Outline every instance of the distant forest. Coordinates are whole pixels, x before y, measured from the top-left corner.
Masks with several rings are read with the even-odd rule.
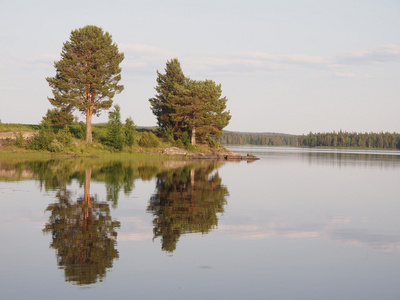
[[[275,133],[258,133],[236,132],[224,131],[222,136],[217,141],[225,145],[251,145],[276,146],[316,147],[361,148],[394,149],[400,149],[400,134],[396,133],[383,132],[379,133],[351,133],[342,131],[329,133],[310,133],[306,135],[294,135]]]

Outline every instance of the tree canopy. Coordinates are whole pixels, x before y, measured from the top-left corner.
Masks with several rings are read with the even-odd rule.
[[[214,81],[210,80],[199,81],[186,78],[183,73],[178,59],[174,58],[166,63],[165,75],[158,72],[157,85],[154,89],[158,92],[154,98],[149,99],[153,112],[156,116],[160,129],[166,132],[172,131],[174,138],[179,138],[186,132],[191,138],[191,143],[196,145],[196,140],[205,141],[210,135],[218,137],[222,134],[222,129],[227,126],[231,117],[230,112],[226,110],[227,97],[221,97],[222,93],[221,85],[217,85]]]
[[[120,93],[124,87],[118,84],[121,78],[121,69],[119,66],[124,58],[124,54],[119,52],[116,44],[112,42],[112,37],[108,32],[104,32],[102,28],[90,25],[72,31],[69,40],[64,43],[61,54],[61,59],[53,64],[56,69],[56,76],[45,78],[53,90],[53,98],[48,98],[51,104],[59,108],[66,110],[73,110],[77,109],[86,115],[87,134],[86,141],[92,142],[91,120],[93,114],[98,115],[103,110],[111,107],[113,98],[116,93]]]

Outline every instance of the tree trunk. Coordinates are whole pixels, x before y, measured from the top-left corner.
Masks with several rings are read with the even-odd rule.
[[[191,144],[194,145],[196,144],[196,129],[194,126],[192,129],[191,140]]]
[[[92,117],[92,110],[87,110],[86,113],[86,141],[89,143],[93,142],[92,141],[92,125],[91,121]]]
[[[92,218],[92,209],[90,193],[91,170],[92,169],[86,169],[85,172],[84,194],[84,200],[83,205],[84,209],[83,213],[84,225],[85,230],[87,230],[88,224],[88,223]]]
[[[191,188],[193,189],[195,185],[195,170],[194,168],[190,170],[190,176],[191,184]]]

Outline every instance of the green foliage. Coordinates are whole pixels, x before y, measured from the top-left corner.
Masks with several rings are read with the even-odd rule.
[[[0,123],[0,132],[25,132],[23,131],[29,132],[33,132],[40,129],[42,127],[39,125],[30,125],[26,124],[6,123]]]
[[[121,122],[121,118],[120,109],[119,105],[115,105],[114,110],[110,111],[109,114],[109,119],[107,125],[108,134],[107,135],[107,145],[108,145],[118,150],[122,150],[124,142],[124,137],[123,126]]]
[[[70,132],[75,138],[84,140],[85,138],[86,140],[86,125],[84,122],[80,122],[69,126],[69,130]]]
[[[225,111],[227,99],[221,96],[221,85],[216,85],[214,81],[210,80],[200,81],[192,80],[184,76],[178,59],[174,58],[166,63],[165,75],[158,72],[157,85],[154,89],[158,92],[154,98],[149,99],[154,114],[156,115],[159,127],[166,136],[166,139],[171,140],[171,129],[172,131],[174,140],[180,138],[184,132],[191,132],[191,143],[195,144],[197,139],[202,142],[206,141],[208,136],[214,136],[219,137],[222,133],[222,129],[227,126],[231,117],[229,111]]]
[[[238,132],[224,131],[221,137],[216,140],[223,145],[249,145],[272,146],[298,146],[298,142],[299,138],[297,136],[293,135],[274,133],[256,133]]]
[[[49,150],[49,146],[51,142],[55,139],[55,134],[51,127],[44,125],[40,130],[38,134],[32,140],[28,146],[29,149],[36,150]]]
[[[190,143],[190,139],[188,133],[185,131],[182,135],[180,139],[180,140],[185,147],[188,147]]]
[[[69,129],[66,125],[63,129],[58,131],[57,135],[57,139],[62,145],[66,146],[70,146],[73,140],[73,137],[69,130]]]
[[[91,123],[91,118],[93,114],[99,115],[102,110],[110,108],[112,104],[112,99],[116,93],[120,93],[123,89],[123,85],[117,85],[121,78],[121,69],[119,65],[124,58],[124,53],[119,53],[117,45],[113,43],[111,35],[107,32],[105,32],[99,27],[90,25],[72,31],[69,40],[63,44],[61,55],[61,59],[54,64],[56,71],[56,76],[45,78],[53,90],[53,98],[48,98],[51,104],[60,109],[68,111],[79,110],[86,116],[87,130],[87,141],[92,142]]]
[[[170,143],[174,143],[175,141],[174,135],[174,131],[172,127],[169,125],[162,129],[161,131],[161,135],[164,137],[165,141],[169,142]]]
[[[66,108],[55,108],[53,109],[48,109],[46,114],[42,119],[42,123],[44,124],[45,123],[50,126],[63,126],[72,124],[74,117],[71,111]]]
[[[231,117],[229,111],[225,111],[227,101],[226,97],[221,98],[222,91],[220,85],[216,85],[214,81],[210,80],[200,81],[192,80],[188,80],[186,84],[176,87],[176,95],[172,96],[173,102],[173,111],[170,116],[173,121],[179,125],[181,131],[191,132],[191,143],[195,145],[196,139],[201,142],[205,142],[209,136],[219,137],[222,133],[222,129],[228,125]]]
[[[177,58],[175,58],[170,60],[166,62],[165,74],[161,74],[158,70],[157,73],[157,85],[155,89],[157,93],[155,97],[149,99],[152,109],[153,114],[156,116],[159,128],[163,131],[168,127],[177,128],[173,122],[170,117],[173,110],[171,101],[176,91],[176,86],[184,85],[187,79],[185,77],[182,71],[180,63]]]
[[[125,122],[124,130],[125,136],[125,142],[127,146],[131,147],[134,143],[134,137],[136,133],[136,126],[133,121],[130,117],[128,117]]]
[[[159,141],[155,134],[151,132],[143,132],[141,137],[139,141],[139,146],[147,148],[154,148],[159,146]]]
[[[62,152],[65,146],[70,146],[73,140],[73,136],[69,131],[68,127],[64,127],[63,129],[59,130],[57,134],[54,131],[51,126],[44,125],[36,136],[32,140],[29,144],[27,148],[34,150],[47,150],[51,152]]]
[[[49,144],[47,148],[50,152],[56,152],[54,153],[62,152],[64,148],[62,143],[60,143],[57,139],[53,139]]]
[[[21,148],[24,147],[24,140],[23,136],[21,132],[19,132],[16,142],[17,147]]]
[[[400,134],[387,132],[375,133],[358,133],[352,132],[352,133],[340,131],[339,132],[327,133],[314,133],[310,132],[309,134],[298,137],[298,146],[317,147],[337,147],[344,148],[348,147],[353,148],[367,148],[390,149],[400,149]]]
[[[210,148],[215,149],[219,147],[220,146],[214,139],[210,138],[208,140],[208,144]]]

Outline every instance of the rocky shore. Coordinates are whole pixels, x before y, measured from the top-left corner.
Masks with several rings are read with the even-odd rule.
[[[259,158],[251,154],[243,155],[234,152],[228,151],[219,151],[212,153],[208,153],[198,152],[194,153],[175,147],[172,147],[164,149],[163,154],[166,155],[184,156],[191,159],[209,159],[237,161],[241,160],[250,161],[258,160]]]

